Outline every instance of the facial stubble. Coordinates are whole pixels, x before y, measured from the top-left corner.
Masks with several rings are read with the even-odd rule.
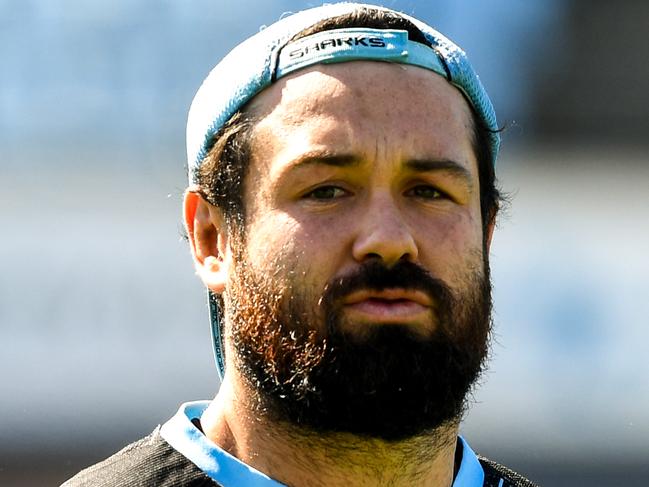
[[[480,268],[469,269],[456,291],[418,265],[405,260],[388,269],[379,260],[371,260],[358,267],[353,273],[331,280],[320,295],[306,286],[304,276],[288,269],[286,262],[276,264],[273,274],[257,272],[239,254],[225,300],[226,317],[235,355],[228,365],[236,367],[255,397],[253,403],[257,414],[269,421],[284,423],[309,432],[348,433],[364,437],[396,441],[427,434],[459,420],[465,409],[467,395],[483,369],[488,350],[491,319],[491,288],[487,258],[484,252]],[[431,334],[425,336],[401,325],[360,325],[370,328],[361,334],[350,333],[348,323],[343,328],[342,297],[354,291],[364,289],[382,290],[388,288],[403,288],[426,292],[433,302]]]

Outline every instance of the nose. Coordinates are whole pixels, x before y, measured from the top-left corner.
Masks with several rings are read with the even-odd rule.
[[[375,198],[368,206],[359,222],[359,229],[353,244],[353,256],[356,261],[362,262],[368,259],[381,259],[386,266],[391,267],[402,259],[416,262],[418,251],[414,236],[401,211],[389,195]]]

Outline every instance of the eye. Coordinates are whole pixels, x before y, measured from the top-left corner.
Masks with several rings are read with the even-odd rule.
[[[433,186],[427,185],[419,185],[410,189],[408,193],[412,196],[419,198],[432,200],[437,199],[441,199],[448,198],[447,194],[437,188]]]
[[[341,188],[336,186],[320,186],[305,194],[303,198],[307,199],[316,200],[331,200],[343,197],[348,193]]]

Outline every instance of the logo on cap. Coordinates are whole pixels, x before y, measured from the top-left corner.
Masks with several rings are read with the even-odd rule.
[[[350,36],[326,39],[322,41],[314,43],[310,45],[289,51],[289,59],[298,59],[303,57],[314,51],[325,51],[328,49],[339,47],[346,45],[351,47],[358,46],[363,46],[373,48],[382,48],[386,47],[386,43],[384,39],[379,37],[369,37],[360,35],[362,36]]]

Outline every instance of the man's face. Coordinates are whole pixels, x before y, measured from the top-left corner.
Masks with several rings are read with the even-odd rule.
[[[478,375],[486,350],[490,309],[488,269],[483,241],[477,161],[472,147],[472,114],[461,94],[438,75],[416,67],[374,62],[354,62],[310,68],[280,81],[255,98],[251,110],[259,121],[253,131],[252,158],[245,185],[246,223],[241,240],[231,239],[235,263],[224,294],[229,361],[258,393],[258,407],[268,415],[312,429],[337,430],[390,439],[411,436],[458,419],[468,388]]]

